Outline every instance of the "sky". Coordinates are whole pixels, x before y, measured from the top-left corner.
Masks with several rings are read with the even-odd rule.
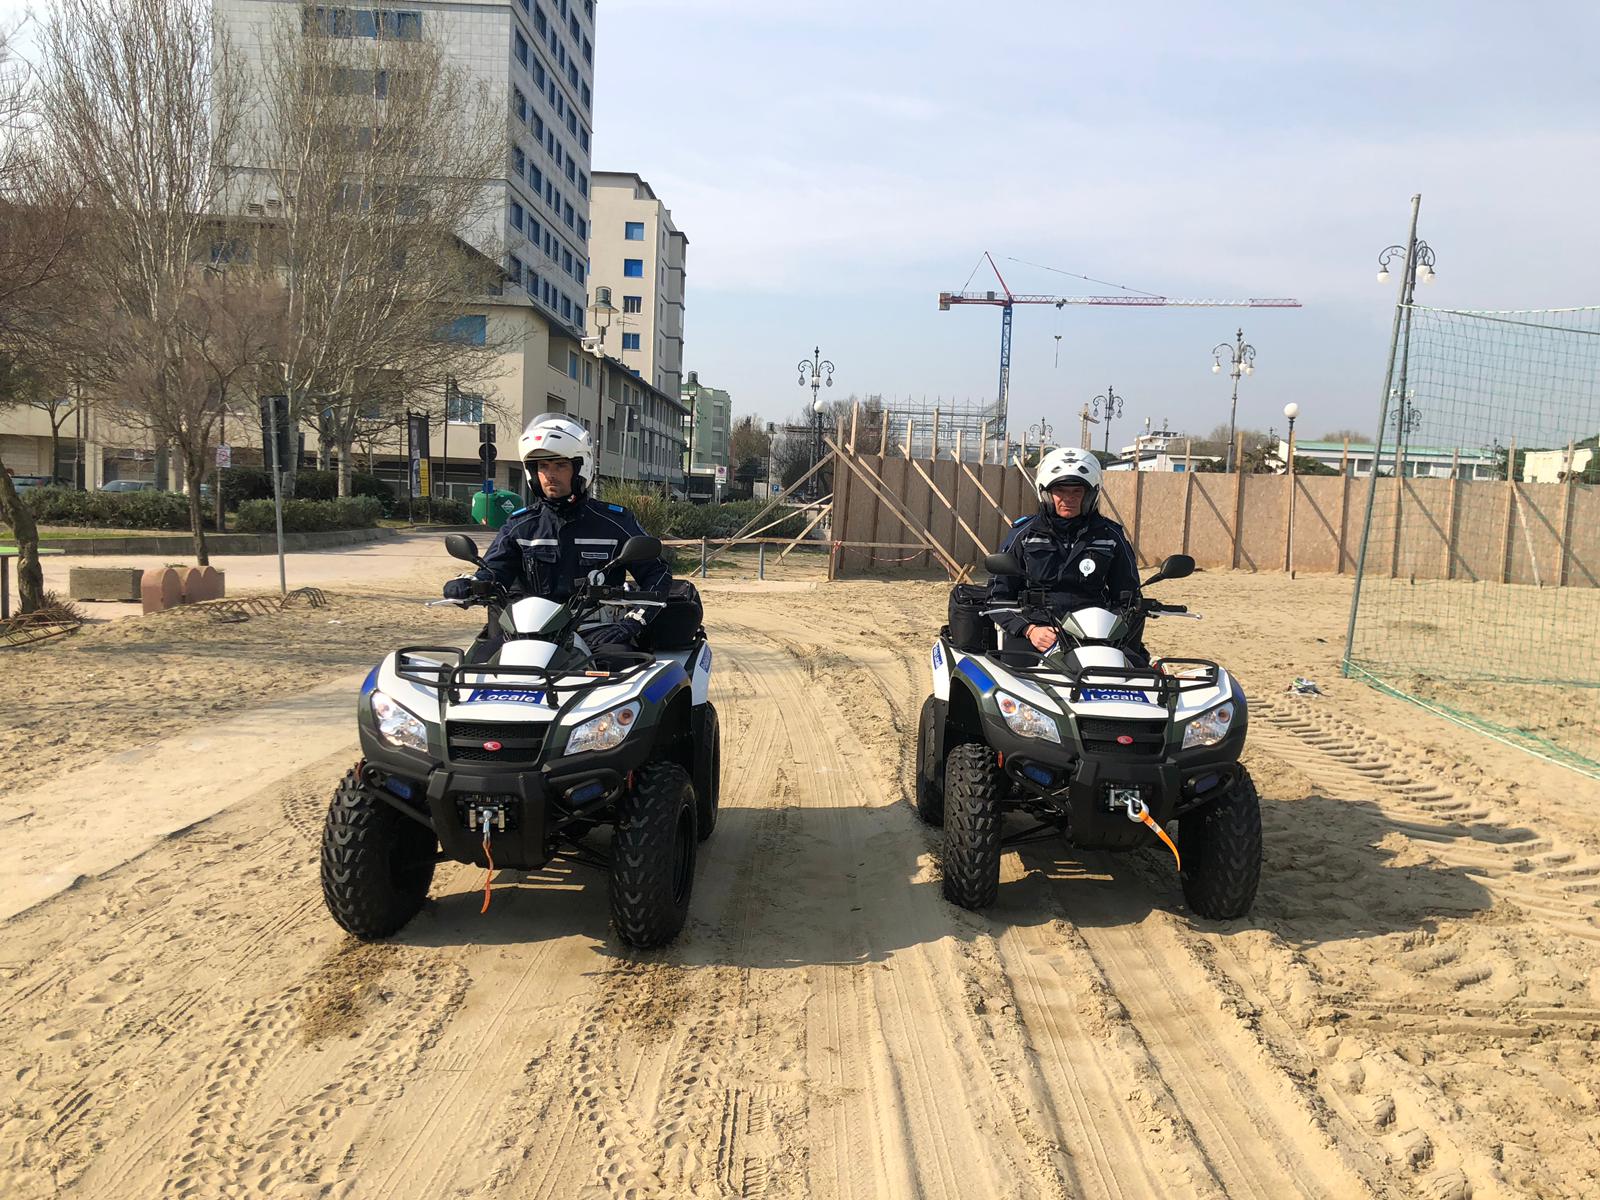
[[[794,364],[818,345],[836,365],[834,394],[991,399],[997,387],[1000,311],[974,306],[938,312],[938,292],[995,286],[981,255],[992,252],[1013,291],[1068,295],[1111,291],[1015,259],[1176,297],[1298,297],[1301,310],[1016,308],[1011,392],[1013,434],[1044,418],[1063,436],[1083,403],[1112,386],[1126,401],[1112,444],[1128,441],[1144,418],[1199,434],[1228,419],[1229,379],[1210,373],[1212,347],[1243,328],[1258,367],[1239,387],[1240,426],[1283,428],[1283,404],[1299,403],[1302,435],[1375,426],[1395,294],[1375,280],[1379,251],[1405,239],[1412,194],[1422,193],[1420,234],[1436,251],[1437,280],[1418,299],[1438,306],[1495,309],[1599,304],[1600,77],[1589,54],[1600,41],[1600,7],[1590,3],[1249,4],[804,0],[599,0],[594,166],[646,177],[689,237],[686,366],[733,394],[735,410],[779,419],[804,407]]]
[[[1395,295],[1375,280],[1378,252],[1405,239],[1412,194],[1422,194],[1420,234],[1435,250],[1437,279],[1418,299],[1445,308],[1501,309],[1599,304],[1600,78],[1590,54],[1600,40],[1600,5],[1579,3],[1083,3],[1071,0],[598,0],[593,168],[637,172],[650,182],[689,239],[685,366],[733,394],[735,412],[782,420],[804,408],[795,364],[818,346],[836,366],[831,394],[992,400],[998,384],[999,310],[973,306],[938,312],[939,291],[996,287],[982,256],[991,251],[1012,291],[1072,295],[1110,292],[1061,270],[1173,297],[1295,296],[1305,307],[1293,310],[1017,308],[1011,381],[1012,434],[1043,419],[1070,441],[1081,404],[1111,387],[1126,400],[1111,442],[1124,445],[1145,419],[1201,435],[1228,418],[1229,378],[1210,373],[1212,347],[1242,327],[1258,358],[1239,390],[1240,427],[1283,427],[1283,404],[1299,403],[1302,435],[1375,425]],[[0,0],[0,23],[22,10],[21,0]]]

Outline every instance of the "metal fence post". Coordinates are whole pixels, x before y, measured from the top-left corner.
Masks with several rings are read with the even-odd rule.
[[[758,543],[758,580],[764,580],[765,576],[765,564],[766,542]]]
[[[706,578],[708,565],[708,543],[706,538],[702,536],[701,543],[701,552],[700,575],[702,579]]]

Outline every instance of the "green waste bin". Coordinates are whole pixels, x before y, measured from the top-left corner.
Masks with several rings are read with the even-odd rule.
[[[479,492],[473,495],[471,506],[471,514],[474,521],[496,530],[502,527],[513,513],[523,506],[518,493],[504,490],[498,490],[492,493]]]

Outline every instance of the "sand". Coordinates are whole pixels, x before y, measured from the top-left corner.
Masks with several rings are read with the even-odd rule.
[[[207,788],[206,817],[128,844],[75,882],[0,923],[0,1194],[9,1197],[986,1197],[1585,1196],[1600,1173],[1600,845],[1593,816],[1600,786],[1336,676],[1348,581],[1207,573],[1163,589],[1207,618],[1154,625],[1148,639],[1161,652],[1211,654],[1236,669],[1252,699],[1249,764],[1263,794],[1268,861],[1252,917],[1219,925],[1188,914],[1164,850],[1110,857],[1043,843],[1006,856],[999,905],[979,917],[939,897],[936,834],[917,823],[907,801],[912,737],[945,588],[927,582],[784,585],[706,584],[724,739],[724,816],[702,856],[689,928],[672,948],[638,955],[608,935],[603,878],[577,867],[501,874],[490,914],[479,916],[481,872],[442,866],[423,914],[389,945],[359,949],[323,911],[315,864],[322,810],[357,748],[310,736],[276,750],[268,779],[239,766],[244,747],[173,768],[172,790]],[[37,800],[95,779],[78,802],[149,809],[152,801],[104,789],[108,762],[133,750],[181,764],[185,742],[271,701],[304,712],[402,638],[468,633],[460,614],[416,606],[452,568],[442,557],[386,591],[327,582],[331,608],[227,627],[176,616],[118,622],[5,660],[0,726],[7,879],[52,822]],[[1286,695],[1293,675],[1316,678],[1327,696]]]

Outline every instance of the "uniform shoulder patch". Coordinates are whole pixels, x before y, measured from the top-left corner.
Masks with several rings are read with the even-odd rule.
[[[610,509],[611,512],[622,513],[626,511],[624,507],[616,504],[607,504],[606,507]]]
[[[1012,521],[1011,526],[1013,528],[1019,527],[1032,519],[1032,514],[1028,515],[1025,515]]]
[[[530,507],[525,507],[518,509],[511,514],[512,518],[523,515],[530,511]]]

